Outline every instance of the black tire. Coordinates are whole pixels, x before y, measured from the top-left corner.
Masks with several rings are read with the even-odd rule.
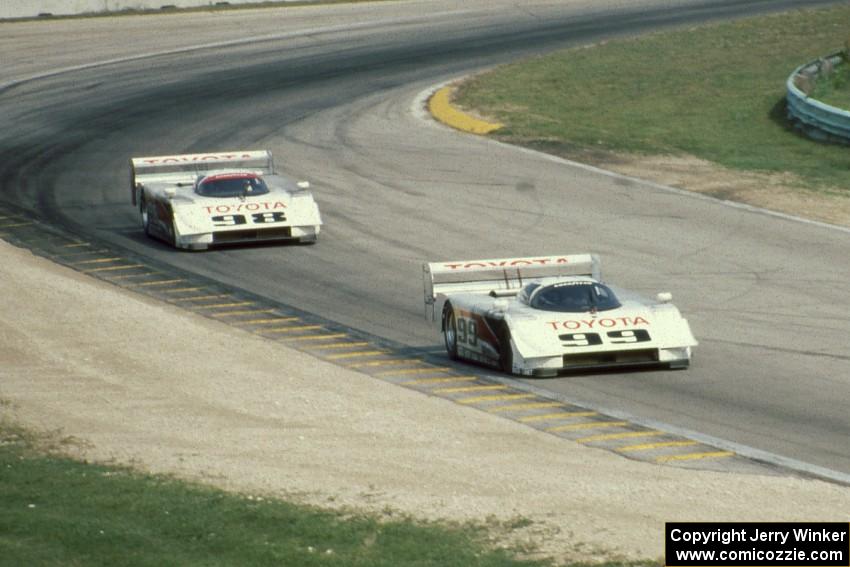
[[[140,200],[140,204],[139,208],[140,212],[140,217],[143,230],[146,236],[152,237],[150,226],[149,212],[147,207],[147,203],[143,195]]]
[[[511,375],[513,374],[513,353],[511,343],[510,331],[505,324],[500,329],[498,336],[499,340],[499,366],[502,372]]]
[[[167,235],[166,242],[172,246],[176,247],[176,242],[177,242],[173,216],[173,214],[167,225],[166,231]]]
[[[443,328],[444,340],[447,353],[450,359],[455,360],[459,358],[458,354],[457,339],[457,323],[455,315],[450,303],[446,303],[443,310]]]

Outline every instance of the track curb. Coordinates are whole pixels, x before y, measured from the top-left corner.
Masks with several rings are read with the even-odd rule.
[[[469,133],[481,135],[485,135],[502,128],[503,124],[489,122],[472,116],[461,111],[452,105],[451,99],[456,89],[452,84],[437,89],[428,100],[428,108],[433,117],[440,122],[453,128]]]

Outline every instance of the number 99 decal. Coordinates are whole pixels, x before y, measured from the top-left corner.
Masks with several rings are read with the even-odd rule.
[[[603,342],[600,336],[596,333],[573,333],[569,334],[558,335],[560,340],[564,341],[563,346],[574,347],[582,347],[599,345]]]
[[[457,341],[469,347],[476,347],[478,343],[478,333],[477,324],[474,320],[461,317],[457,317]]]
[[[605,334],[610,344],[629,344],[651,341],[650,335],[646,329],[636,329],[634,330],[610,331]],[[563,346],[568,347],[584,347],[601,345],[605,342],[600,334],[596,333],[572,333],[559,335],[559,339],[563,341]]]

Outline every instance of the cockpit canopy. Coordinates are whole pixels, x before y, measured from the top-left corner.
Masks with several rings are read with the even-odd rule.
[[[546,311],[579,313],[583,312],[604,311],[619,308],[621,304],[612,290],[603,284],[592,280],[578,280],[544,285],[537,283],[531,283],[524,287],[517,299],[533,308]]]
[[[196,194],[206,197],[222,198],[227,197],[240,197],[267,194],[269,190],[262,178],[254,173],[227,173],[210,175],[200,179],[195,188]]]

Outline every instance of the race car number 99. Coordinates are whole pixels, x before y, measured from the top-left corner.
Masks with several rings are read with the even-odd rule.
[[[644,329],[612,331],[605,333],[607,342],[614,344],[628,344],[632,343],[645,342],[650,340],[650,334]],[[605,342],[600,334],[596,333],[572,333],[559,335],[559,339],[563,341],[563,346],[568,347],[583,347],[600,345]]]
[[[472,347],[477,346],[478,340],[477,324],[474,320],[461,317],[457,317],[457,339],[458,343],[462,343]]]
[[[286,218],[284,212],[278,211],[272,212],[264,212],[251,214],[247,219],[245,215],[239,214],[223,215],[215,216],[211,218],[215,226],[233,226],[246,224],[250,217],[252,224],[263,224],[281,222],[285,222]]]

